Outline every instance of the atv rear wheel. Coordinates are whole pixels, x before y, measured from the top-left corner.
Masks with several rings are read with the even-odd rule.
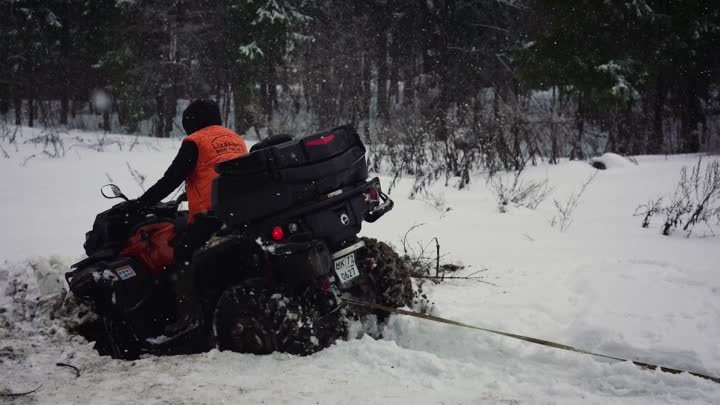
[[[303,306],[299,297],[287,296],[282,293],[260,288],[237,286],[225,290],[218,301],[213,318],[213,337],[218,349],[257,354],[267,354],[277,351],[300,355],[311,354],[322,348],[314,334],[313,321],[307,310]]]
[[[395,308],[412,305],[414,296],[411,279],[411,273],[405,262],[401,258],[390,246],[385,243],[372,238],[362,237],[365,244],[361,254],[366,258],[374,262],[374,268],[370,269],[369,273],[376,298],[376,303]]]

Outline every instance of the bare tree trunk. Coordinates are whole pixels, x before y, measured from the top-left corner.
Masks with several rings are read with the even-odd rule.
[[[224,113],[223,111],[224,122],[229,121],[232,113],[233,113],[233,103],[234,105],[233,96],[233,88],[232,83],[229,81],[223,84],[224,104]]]
[[[680,95],[682,102],[680,116],[681,121],[680,146],[680,152],[685,153],[695,153],[699,151],[700,147],[699,139],[700,137],[699,128],[701,123],[704,122],[704,114],[700,105],[697,88],[697,77],[695,72],[687,72],[685,76],[685,86],[682,87],[683,94]]]
[[[652,135],[648,141],[648,153],[654,154],[662,152],[664,148],[663,114],[663,110],[667,91],[665,87],[663,74],[660,71],[658,78],[655,97],[654,96],[653,111]]]
[[[417,75],[416,68],[416,61],[413,59],[411,59],[408,67],[404,71],[403,83],[404,83],[403,95],[402,96],[403,106],[415,106],[416,89],[414,81]]]
[[[585,159],[582,146],[585,127],[585,103],[586,91],[580,91],[577,98],[576,124],[577,134],[573,141],[573,145],[570,154],[570,159],[573,160],[577,159],[581,160]]]
[[[370,114],[369,105],[371,98],[371,62],[369,56],[369,52],[365,52],[363,57],[362,68],[362,75],[361,79],[362,83],[361,103],[361,111],[360,115],[363,119],[367,119],[368,124],[370,121]]]
[[[318,108],[319,123],[322,128],[333,126],[336,120],[336,101],[334,90],[331,85],[331,82],[333,75],[332,71],[328,72],[324,72],[323,80],[319,80],[318,87],[318,97],[319,103]],[[332,67],[326,67],[326,69],[332,69]]]
[[[173,121],[176,114],[176,105],[177,101],[176,92],[176,84],[174,79],[169,79],[173,81],[167,89],[159,89],[156,98],[156,107],[157,119],[156,136],[165,138],[169,137],[173,127]]]
[[[268,127],[270,127],[273,115],[273,107],[276,102],[276,93],[275,62],[274,58],[269,56],[266,60],[264,82],[261,87],[263,91],[262,98],[262,105],[265,118]]]
[[[82,103],[81,102],[79,99],[75,98],[74,98],[69,101],[71,101],[70,106],[70,115],[73,119],[76,117],[78,105]]]
[[[63,87],[60,103],[60,116],[59,123],[62,125],[68,125],[69,99],[69,86],[65,85]]]
[[[33,128],[34,124],[35,112],[35,102],[34,97],[33,90],[30,90],[30,92],[28,96],[28,113],[29,111],[28,126]]]
[[[384,21],[388,18],[383,15],[383,22],[380,31],[378,35],[377,48],[377,103],[378,120],[381,125],[387,121],[389,117],[387,90],[388,73],[387,54],[387,45],[386,24]]]
[[[106,132],[110,132],[111,128],[111,124],[110,120],[111,116],[111,112],[110,107],[103,112],[103,130]]]
[[[363,118],[362,113],[363,109],[362,104],[366,103],[367,100],[363,98],[362,67],[362,57],[354,56],[355,66],[360,67],[360,69],[350,69],[349,73],[348,94],[347,96],[350,101],[350,116],[351,124],[356,127],[361,119]]]
[[[641,146],[645,143],[642,139],[644,133],[636,123],[636,117],[634,113],[635,100],[630,96],[624,106],[625,117],[626,115],[625,124],[627,135],[628,143],[626,147],[626,153],[633,155],[641,154]]]
[[[172,132],[174,125],[174,119],[177,113],[178,84],[177,76],[173,75],[173,82],[169,89],[166,92],[164,103],[165,109],[165,137],[170,137],[170,133]]]
[[[271,65],[271,73],[269,83],[269,102],[270,100],[268,119],[268,126],[271,126],[274,114],[274,109],[278,103],[277,98],[277,94],[278,78],[275,65]]]
[[[70,43],[69,34],[69,16],[68,9],[69,5],[67,1],[63,1],[61,5],[61,19],[62,23],[60,39],[60,45],[61,61],[63,61],[60,67],[62,72],[61,83],[62,91],[61,89],[60,112],[59,123],[62,125],[67,125],[68,121],[68,115],[70,92],[69,79],[70,81],[70,73],[69,71],[72,65],[69,56]]]
[[[394,16],[395,4],[393,0],[388,0],[388,14],[390,15],[392,20],[390,24],[392,28],[388,31],[391,33],[389,54],[391,62],[390,69],[390,77],[389,102],[396,104],[399,102],[399,82],[400,52],[398,41],[398,36],[397,32],[399,29],[397,20]]]
[[[551,164],[558,164],[559,151],[557,137],[557,126],[555,122],[556,112],[556,108],[558,107],[557,92],[557,87],[553,85],[552,90],[552,95],[550,109],[550,120],[549,133],[551,140],[551,154],[549,162]]]
[[[495,150],[496,155],[505,170],[512,170],[512,165],[509,156],[510,155],[509,150],[505,137],[503,125],[503,118],[500,113],[500,98],[498,86],[496,84],[493,90],[493,118],[490,131],[491,135],[492,145],[491,147]]]
[[[18,126],[22,125],[22,99],[18,96],[14,96],[13,100],[15,117],[15,125],[19,125]]]
[[[0,115],[2,115],[4,120],[7,120],[7,114],[9,111],[10,106],[9,104],[9,100],[7,97],[7,89],[7,87],[0,88],[0,92],[1,90],[3,92],[3,96],[0,97]]]
[[[232,85],[233,108],[233,112],[235,123],[235,130],[238,134],[242,134],[248,131],[253,125],[252,119],[250,114],[246,108],[250,99],[247,87],[242,81],[237,78],[233,78],[235,79]]]
[[[448,138],[448,128],[446,116],[449,108],[451,100],[448,91],[448,71],[450,51],[449,50],[448,32],[450,21],[450,16],[454,13],[455,2],[445,2],[443,6],[439,7],[439,11],[433,12],[427,8],[427,14],[432,15],[438,13],[430,20],[437,22],[433,27],[431,24],[431,31],[428,49],[432,51],[431,71],[427,72],[433,76],[433,85],[437,88],[438,94],[430,109],[430,122],[433,134],[437,140],[444,141]],[[425,8],[429,7],[426,3]]]
[[[608,139],[603,152],[617,152],[617,124],[615,121],[614,113],[612,113],[610,122],[608,128],[607,127],[608,133]]]
[[[164,137],[165,130],[164,129],[165,122],[164,118],[163,93],[158,88],[158,92],[155,97],[155,108],[157,120],[155,126],[155,137]]]

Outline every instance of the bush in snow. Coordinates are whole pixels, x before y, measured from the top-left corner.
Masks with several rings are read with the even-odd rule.
[[[498,203],[498,210],[502,213],[506,212],[506,208],[508,204],[512,204],[516,206],[523,206],[534,210],[547,196],[552,190],[547,180],[539,181],[527,180],[523,179],[523,172],[526,165],[523,163],[514,173],[511,179],[505,179],[496,175],[492,175],[487,179]]]
[[[694,227],[699,223],[704,223],[713,234],[711,223],[720,224],[720,161],[715,160],[703,166],[702,157],[700,157],[697,163],[689,169],[685,166],[681,169],[680,178],[673,194],[668,198],[662,198],[640,205],[636,210],[636,215],[643,216],[643,227],[648,227],[651,219],[655,215],[664,215],[665,219],[662,228],[662,235],[669,235],[679,227],[686,232],[688,237],[692,234]]]
[[[550,225],[553,227],[558,227],[562,233],[569,228],[573,221],[572,215],[579,204],[581,198],[589,185],[594,179],[597,174],[596,170],[581,187],[579,191],[575,193],[573,193],[563,202],[554,199],[553,202],[557,212],[550,221]]]
[[[14,145],[14,146],[17,151],[17,137],[20,131],[20,126],[14,126],[9,125],[5,120],[0,120],[0,153],[4,159],[10,159],[10,155],[4,147],[2,143],[6,142],[10,145]]]
[[[662,212],[663,208],[662,203],[663,199],[662,197],[656,200],[649,200],[648,202],[637,207],[634,216],[643,216],[642,227],[647,229],[649,226],[651,217]]]
[[[423,226],[425,224],[416,224],[409,229],[402,238],[402,251],[401,259],[410,271],[412,277],[420,281],[419,284],[420,287],[425,280],[429,280],[434,283],[439,283],[448,280],[473,280],[487,283],[486,281],[482,281],[483,277],[477,274],[488,270],[486,269],[477,270],[467,275],[459,275],[460,271],[466,269],[465,265],[458,263],[450,263],[445,261],[445,255],[441,254],[441,246],[437,237],[432,238],[427,242],[417,242],[413,244],[409,240],[409,234],[415,230]]]

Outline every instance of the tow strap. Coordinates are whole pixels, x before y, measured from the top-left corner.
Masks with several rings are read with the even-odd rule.
[[[582,349],[546,340],[490,329],[476,326],[448,319],[407,310],[399,309],[362,301],[350,298],[342,298],[343,302],[352,305],[374,309],[394,314],[405,315],[413,317],[450,325],[482,331],[536,344],[563,350],[624,362],[628,361],[644,369],[657,370],[673,374],[688,373],[694,376],[720,383],[720,377],[717,377],[695,372],[662,366],[649,363],[596,353]]]

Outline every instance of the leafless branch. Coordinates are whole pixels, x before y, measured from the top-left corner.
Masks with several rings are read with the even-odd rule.
[[[144,193],[145,189],[144,185],[146,178],[146,176],[135,169],[128,163],[130,162],[126,162],[127,167],[131,175],[135,181],[142,190]]]
[[[597,174],[597,169],[586,181],[581,187],[579,191],[570,195],[567,200],[561,203],[560,201],[554,199],[554,205],[557,211],[556,215],[549,221],[552,227],[558,226],[561,232],[563,232],[567,230],[573,222],[573,214],[579,203],[582,196]]]

